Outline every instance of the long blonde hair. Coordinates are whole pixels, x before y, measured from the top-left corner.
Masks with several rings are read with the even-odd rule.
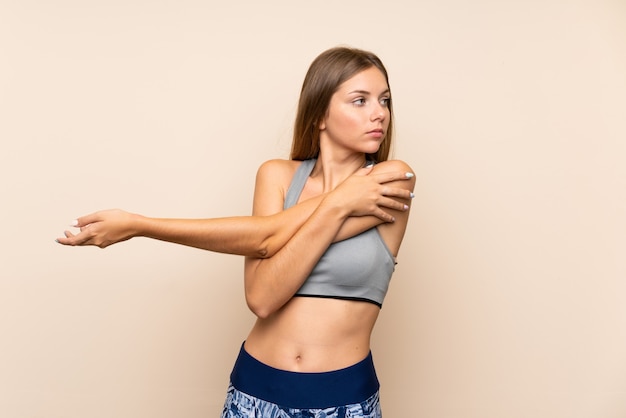
[[[383,74],[389,86],[388,74],[381,60],[373,53],[359,49],[344,47],[336,47],[323,52],[313,61],[308,70],[302,86],[294,127],[294,133],[290,158],[294,160],[304,160],[318,157],[320,149],[319,139],[320,135],[319,124],[326,115],[332,95],[336,92],[340,85],[356,74],[373,66],[379,69]],[[390,151],[393,131],[393,116],[391,100],[388,105],[390,112],[390,119],[385,138],[376,154],[368,155],[368,159],[378,162],[387,160]]]

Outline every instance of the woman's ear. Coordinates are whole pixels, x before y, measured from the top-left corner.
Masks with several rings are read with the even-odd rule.
[[[325,130],[326,126],[325,122],[325,118],[323,119],[317,123],[319,131],[321,131]]]

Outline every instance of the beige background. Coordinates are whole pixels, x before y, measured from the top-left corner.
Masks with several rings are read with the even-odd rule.
[[[249,214],[255,170],[264,159],[287,156],[296,101],[307,66],[319,52],[341,43],[376,51],[388,66],[395,102],[398,144],[395,156],[412,164],[418,177],[414,207],[398,266],[373,340],[386,418],[622,418],[626,416],[626,121],[626,4],[623,0],[473,1],[451,0],[332,1],[86,1],[0,0],[0,178],[2,233],[0,272],[0,416],[8,418],[216,417],[220,411],[232,363],[253,319],[242,299],[242,259],[138,239],[107,249],[62,247],[53,241],[74,217],[112,206],[155,216],[206,217]]]

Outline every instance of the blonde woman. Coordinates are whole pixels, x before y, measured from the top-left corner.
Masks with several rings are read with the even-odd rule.
[[[197,220],[149,218],[119,210],[103,211],[78,219],[75,225],[81,229],[76,235],[68,231],[57,241],[67,245],[97,245],[102,247],[137,236],[143,236],[220,252],[245,255],[245,294],[247,305],[258,318],[242,346],[232,372],[222,417],[381,417],[378,382],[370,350],[370,337],[386,293],[406,227],[415,179],[409,166],[400,160],[388,161],[393,131],[391,95],[387,72],[379,58],[369,51],[340,47],[325,51],[312,62],[303,84],[295,124],[291,159],[267,161],[258,169],[252,216]]]

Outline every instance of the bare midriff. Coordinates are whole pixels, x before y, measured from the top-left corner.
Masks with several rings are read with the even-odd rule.
[[[377,305],[367,302],[311,297],[294,297],[282,308],[267,318],[257,320],[245,343],[245,349],[253,357],[265,364],[278,369],[297,372],[323,372],[341,369],[357,363],[365,358],[370,350],[370,337],[380,310]]]

